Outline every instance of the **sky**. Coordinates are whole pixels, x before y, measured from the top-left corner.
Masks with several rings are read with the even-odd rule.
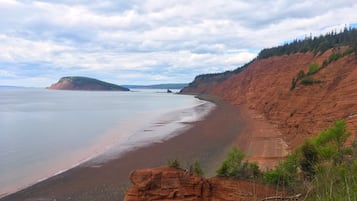
[[[336,1],[306,0],[278,0],[274,1],[256,0],[114,0],[47,0],[43,1],[21,0],[0,0],[0,85],[39,87],[46,87],[64,76],[87,76],[118,84],[150,84],[191,82],[197,74],[220,72],[237,68],[255,58],[261,49],[280,45],[287,41],[311,35],[316,36],[334,30],[339,30],[347,26],[355,26],[357,22],[357,0]]]

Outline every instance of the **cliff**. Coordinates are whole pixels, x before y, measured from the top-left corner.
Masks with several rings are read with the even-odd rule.
[[[335,60],[331,59],[334,55],[343,55],[347,47],[330,49],[322,54],[315,54],[311,52],[301,53],[297,53],[289,55],[275,56],[255,60],[239,73],[233,74],[218,83],[216,79],[218,75],[212,76],[207,76],[204,80],[201,75],[195,79],[190,85],[182,90],[182,93],[208,94],[218,96],[231,103],[237,105],[246,106],[251,110],[263,115],[263,117],[281,132],[285,141],[293,148],[300,144],[305,138],[316,135],[320,131],[331,125],[333,121],[344,118],[353,134],[357,132],[357,62],[355,54],[347,54]],[[319,70],[308,75],[310,65],[315,62],[320,66]],[[297,78],[300,71],[304,71],[305,77],[309,77],[311,82],[303,83],[302,78],[298,79]]]
[[[130,178],[133,186],[126,191],[126,195],[123,201],[149,201],[147,200],[168,201],[178,200],[185,201],[249,201],[258,200],[268,196],[284,195],[284,193],[277,191],[270,187],[255,183],[222,178],[214,178],[206,179],[196,174],[188,172],[182,169],[163,167],[161,168],[136,170],[131,173]]]
[[[63,77],[56,83],[51,85],[48,89],[63,90],[84,90],[105,91],[129,91],[129,89],[124,87],[119,86],[114,84],[101,81],[96,79],[85,77]]]

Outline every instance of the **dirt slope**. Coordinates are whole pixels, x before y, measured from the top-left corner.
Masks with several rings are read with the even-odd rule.
[[[305,138],[316,135],[320,130],[325,129],[331,125],[333,121],[340,119],[345,119],[350,130],[355,134],[357,130],[357,61],[354,54],[347,55],[329,64],[311,77],[322,82],[310,85],[297,84],[295,89],[291,90],[292,79],[302,70],[306,73],[311,63],[316,62],[321,66],[324,60],[327,60],[333,51],[344,51],[331,49],[320,55],[315,55],[312,53],[299,53],[291,55],[277,56],[255,61],[239,74],[234,74],[227,79],[221,82],[205,82],[201,84],[200,80],[196,80],[189,87],[184,89],[182,93],[206,93],[221,97],[229,102],[244,108],[251,114],[250,117],[270,125],[268,130],[263,130],[264,135],[259,134],[255,131],[240,139],[240,144],[246,145],[245,151],[252,149],[259,149],[263,146],[271,147],[267,151],[274,149],[275,145],[280,141],[287,144],[291,149],[302,143]],[[263,156],[262,154],[250,153],[251,157],[258,157]],[[246,146],[250,143],[256,144],[249,147]],[[261,143],[264,139],[270,143]],[[272,132],[267,135],[266,131]],[[257,136],[261,138],[255,138]]]

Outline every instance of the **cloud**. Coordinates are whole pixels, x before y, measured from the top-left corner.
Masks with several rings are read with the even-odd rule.
[[[300,0],[296,1],[280,0],[275,2],[255,0],[250,1],[188,0],[130,0],[126,1],[100,0],[89,1],[79,0],[74,1],[66,0],[43,1],[21,0],[2,0],[0,4],[0,50],[0,79],[12,82],[9,75],[21,75],[18,85],[28,84],[32,80],[42,80],[32,82],[36,86],[47,81],[46,86],[57,80],[60,74],[84,75],[116,81],[130,84],[168,82],[189,82],[198,74],[231,70],[246,63],[256,56],[260,49],[275,46],[290,40],[312,34],[317,35],[336,29],[338,30],[351,23],[357,23],[357,17],[354,13],[357,8],[357,2],[350,0],[341,2],[335,1]]]

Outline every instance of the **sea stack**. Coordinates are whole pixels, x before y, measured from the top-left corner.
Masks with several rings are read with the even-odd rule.
[[[48,89],[57,90],[80,90],[99,91],[129,91],[129,89],[121,86],[106,82],[98,80],[93,78],[76,76],[70,76],[68,77],[62,77],[58,82],[51,85]]]

